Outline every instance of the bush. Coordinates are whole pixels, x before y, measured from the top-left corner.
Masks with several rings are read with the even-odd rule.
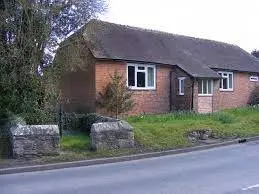
[[[62,113],[61,117],[59,121],[59,125],[62,130],[78,130],[78,132],[81,128],[80,123],[80,118],[84,117],[85,116],[84,114],[70,113]]]
[[[110,75],[110,77],[111,81],[103,88],[103,92],[99,92],[99,96],[96,102],[97,105],[101,108],[105,109],[107,113],[116,118],[120,115],[129,111],[133,108],[135,104],[132,98],[133,92],[127,87],[126,82],[126,81],[121,74],[120,76],[116,70],[113,75]]]
[[[20,117],[15,115],[8,111],[1,111],[0,116],[0,158],[9,158],[12,154],[11,144],[9,136],[9,131],[8,129],[12,126],[19,124],[25,125],[26,123],[23,118]]]
[[[11,146],[10,141],[8,137],[0,137],[0,158],[7,158],[11,156],[12,155],[11,150]]]
[[[253,91],[251,94],[249,102],[249,105],[255,105],[259,104],[259,86],[257,86]]]
[[[90,134],[91,127],[93,123],[102,122],[111,122],[116,121],[118,120],[109,117],[105,117],[95,113],[84,114],[74,113],[62,113],[61,117],[59,121],[59,126],[61,130],[71,130],[85,133]]]

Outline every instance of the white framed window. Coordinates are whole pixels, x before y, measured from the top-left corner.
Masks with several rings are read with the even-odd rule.
[[[199,79],[198,82],[198,94],[201,96],[211,96],[213,93],[213,80],[211,79]]]
[[[131,63],[127,64],[127,86],[131,89],[145,89],[149,90],[157,88],[156,87],[156,67],[155,65],[139,64],[134,64]]]
[[[258,82],[259,80],[258,76],[250,76],[249,80],[252,82]]]
[[[233,72],[224,72],[221,71],[217,73],[222,77],[220,81],[220,91],[233,91]]]
[[[178,84],[179,88],[179,93],[177,94],[182,95],[184,95],[184,83],[185,77],[179,77],[178,80],[179,86]]]

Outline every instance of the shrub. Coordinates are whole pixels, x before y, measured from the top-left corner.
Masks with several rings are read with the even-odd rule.
[[[0,158],[7,158],[11,156],[12,154],[11,144],[9,136],[9,130],[8,130],[11,126],[19,124],[25,125],[26,123],[22,117],[17,116],[6,110],[0,112]]]
[[[99,97],[97,101],[97,105],[100,107],[105,109],[111,116],[115,116],[117,119],[120,114],[125,113],[131,110],[133,107],[135,103],[134,102],[131,98],[133,94],[132,91],[130,91],[126,85],[126,82],[121,75],[120,76],[116,70],[113,76],[110,75],[111,81],[104,89],[104,90],[103,94],[102,92],[99,93]]]
[[[80,130],[79,119],[79,118],[84,116],[83,114],[71,113],[67,113],[63,112],[61,115],[61,117],[59,121],[59,125],[62,130]]]
[[[255,105],[259,104],[259,86],[258,86],[252,91],[249,101],[249,105]]]
[[[59,126],[61,130],[70,130],[83,132],[89,134],[90,134],[91,127],[93,123],[100,122],[109,122],[117,120],[107,117],[105,117],[95,113],[84,114],[74,113],[62,113],[61,118],[59,121]]]

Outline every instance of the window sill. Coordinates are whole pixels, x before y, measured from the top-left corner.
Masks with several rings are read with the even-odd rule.
[[[130,90],[134,90],[138,91],[142,90],[147,91],[153,91],[157,89],[155,88],[148,88],[134,87],[129,87]]]
[[[212,97],[214,95],[212,94],[198,94],[198,96],[203,97]]]
[[[233,92],[235,90],[231,89],[219,89],[220,92]]]

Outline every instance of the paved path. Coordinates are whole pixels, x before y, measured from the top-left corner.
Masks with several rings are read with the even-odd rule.
[[[139,193],[155,194],[159,193],[186,194],[244,194],[259,193],[259,142],[250,142],[250,143],[235,145],[208,150],[170,156],[118,163],[56,170],[39,172],[26,173],[0,176],[0,194],[65,194],[69,193],[74,194],[102,194],[109,193],[113,194],[124,193],[132,194]]]

